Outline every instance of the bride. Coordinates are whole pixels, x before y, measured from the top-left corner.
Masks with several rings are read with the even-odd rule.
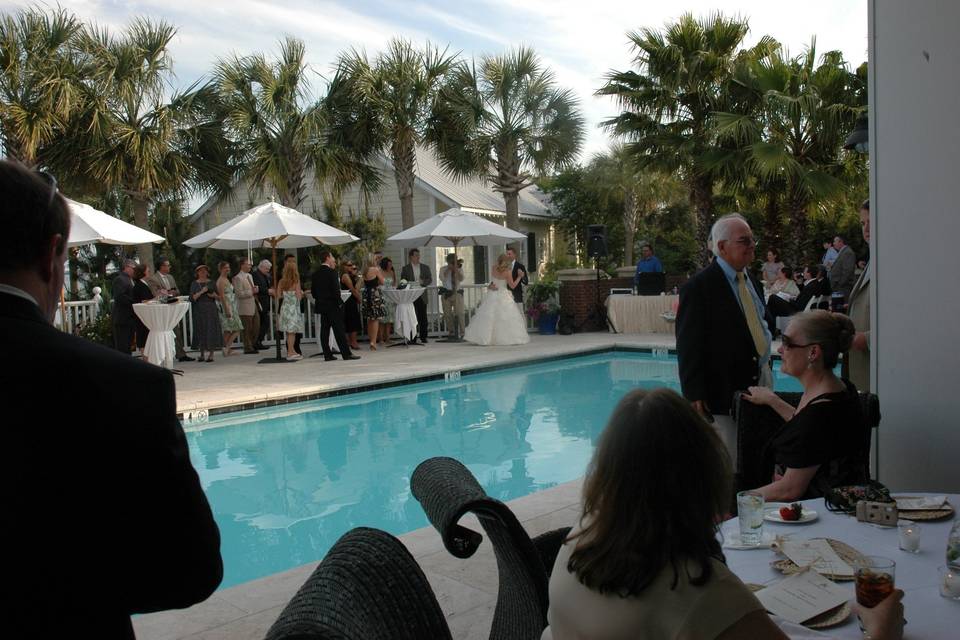
[[[516,284],[511,272],[511,262],[505,254],[501,254],[491,270],[491,282],[476,312],[465,331],[465,340],[480,345],[509,345],[526,344],[530,340],[523,315],[514,301],[511,290]]]

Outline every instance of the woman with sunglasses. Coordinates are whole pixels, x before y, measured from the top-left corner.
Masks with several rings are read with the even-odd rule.
[[[342,272],[340,281],[342,290],[350,291],[351,295],[344,303],[344,323],[349,345],[353,349],[360,349],[357,339],[358,334],[362,329],[362,320],[360,311],[361,295],[358,285],[359,279],[357,266],[351,261],[345,261],[342,266]]]
[[[822,310],[796,314],[783,333],[781,340],[782,372],[798,378],[804,390],[798,406],[794,407],[764,387],[750,387],[744,399],[758,405],[767,405],[782,418],[784,423],[773,435],[762,455],[774,472],[771,482],[758,489],[768,501],[788,501],[821,497],[831,487],[862,483],[869,479],[869,457],[870,435],[856,387],[849,381],[838,378],[834,372],[840,353],[848,351],[855,332],[854,325],[847,316]]]

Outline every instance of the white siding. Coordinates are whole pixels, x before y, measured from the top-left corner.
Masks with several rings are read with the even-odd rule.
[[[957,320],[960,316],[960,291],[957,286],[957,240],[960,236],[956,181],[956,151],[960,146],[957,114],[960,110],[960,91],[955,74],[960,65],[960,43],[955,32],[960,20],[960,2],[873,0],[870,5],[870,128],[873,283],[872,355],[874,389],[880,400],[882,420],[879,430],[880,479],[893,489],[960,492],[960,396],[957,392],[958,373]]]

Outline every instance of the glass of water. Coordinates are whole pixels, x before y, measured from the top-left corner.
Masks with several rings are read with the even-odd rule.
[[[738,514],[741,544],[751,546],[757,546],[761,544],[763,534],[764,496],[757,491],[741,491],[737,495]]]

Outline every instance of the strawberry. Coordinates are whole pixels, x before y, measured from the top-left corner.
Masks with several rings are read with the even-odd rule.
[[[798,503],[794,503],[789,506],[784,506],[779,509],[779,514],[782,520],[787,521],[795,521],[799,520],[802,514],[802,506]]]

